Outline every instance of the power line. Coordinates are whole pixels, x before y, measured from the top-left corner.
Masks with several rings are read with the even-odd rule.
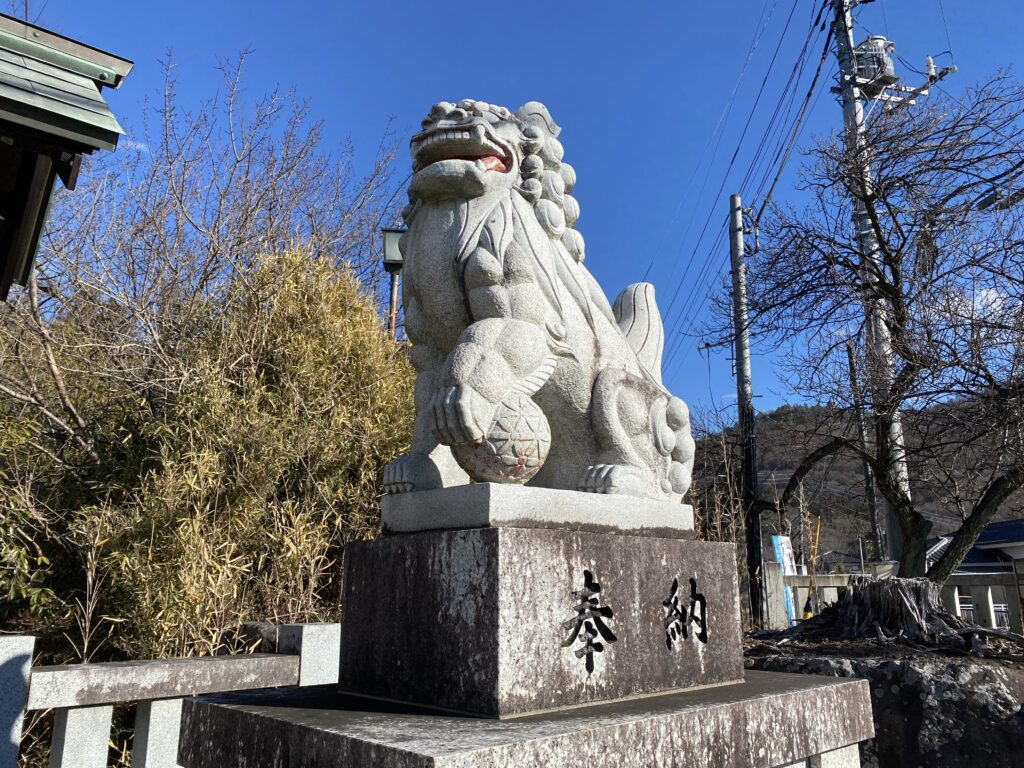
[[[794,0],[781,35],[772,56],[771,61],[759,88],[758,93],[744,126],[743,130],[731,157],[720,186],[715,196],[715,200],[719,199],[740,151],[758,105],[764,93],[767,82],[773,69],[800,0]],[[695,256],[702,242],[714,213],[714,205],[709,211],[694,249]],[[687,268],[687,272],[680,281],[665,313],[666,317],[670,316],[693,259]]]
[[[767,168],[758,189],[758,195],[781,152],[787,135],[791,132],[785,127],[788,123],[798,89],[797,84],[802,79],[812,38],[817,42],[821,32],[814,36],[814,31],[818,26],[826,6],[823,2],[812,10],[812,19],[799,56],[793,67],[790,79],[780,94],[776,104],[776,114],[789,94],[790,102],[783,121],[773,121],[765,131],[744,177],[743,184],[745,186],[765,158],[772,157],[772,161]],[[709,276],[717,273],[718,269],[711,271],[714,257],[725,230],[724,224],[713,247],[707,254],[698,272],[698,276],[692,285],[679,313],[672,325],[670,346],[666,358],[666,369],[673,363],[686,338],[692,330],[697,320],[691,315],[701,297],[705,298],[710,294],[704,291]],[[824,61],[819,63],[811,88],[810,88],[792,129],[793,136],[798,136],[802,127],[808,102],[813,94]],[[716,199],[720,198],[736,158],[739,146],[727,170]],[[787,21],[787,26],[776,48],[776,56],[781,47],[796,7],[795,4]],[[776,141],[772,137],[778,127],[778,146],[773,157],[771,152],[765,154],[766,148],[774,145]],[[775,56],[765,77],[758,95],[758,102],[775,62]],[[757,105],[756,100],[740,141],[742,143]],[[698,250],[711,218],[710,213],[694,252]],[[689,322],[684,331],[682,327],[689,316]],[[826,45],[823,59],[827,57],[828,45]],[[690,352],[688,348],[683,360]],[[678,286],[673,303],[679,291]],[[786,155],[788,160],[788,149]]]
[[[937,0],[938,5],[940,12],[940,16],[942,20],[947,41],[947,44],[951,57],[953,57],[953,47],[952,45],[947,21],[942,0]]]
[[[773,180],[755,218],[755,226],[759,223],[762,215],[769,204],[774,190],[780,178],[792,149],[799,135],[802,123],[818,82],[830,49],[832,35],[830,30],[826,37],[825,45],[813,79],[797,117],[791,137]]]
[[[673,225],[688,195],[713,142],[716,146],[706,167],[700,190],[697,195],[698,199],[702,197],[721,142],[722,135],[721,130],[731,113],[739,87],[745,75],[749,64],[772,17],[777,6],[777,0],[773,0],[772,4],[763,6],[761,15],[755,28],[755,33],[751,40],[744,63],[712,132],[706,141],[697,164],[681,196],[669,224],[669,229]],[[692,209],[679,244],[685,243],[696,217]],[[680,258],[672,259],[672,268],[666,283],[671,284],[680,260]],[[648,269],[649,273],[654,263],[653,258]],[[681,281],[685,280],[685,273]]]
[[[789,82],[793,86],[788,91],[789,99],[783,119],[772,120],[766,129],[758,146],[775,146],[775,150],[771,155],[771,159],[765,169],[757,191],[752,200],[759,197],[770,173],[770,169],[778,160],[783,150],[785,138],[798,91],[798,86],[803,79],[811,46],[816,46],[824,27],[821,23],[826,6],[822,2],[816,15],[812,6],[811,21],[799,55],[791,71]],[[752,164],[740,185],[740,189],[747,190],[748,183],[760,171]],[[785,91],[780,96],[779,107],[786,95]],[[763,155],[767,159],[769,155]]]

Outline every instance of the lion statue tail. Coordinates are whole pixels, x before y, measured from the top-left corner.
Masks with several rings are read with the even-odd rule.
[[[655,300],[655,288],[651,283],[639,282],[630,285],[623,289],[614,302],[613,311],[617,324],[642,366],[658,385],[663,387],[662,380],[662,359],[664,344],[664,330],[661,316]]]

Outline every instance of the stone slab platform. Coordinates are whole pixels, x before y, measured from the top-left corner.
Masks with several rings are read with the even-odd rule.
[[[555,528],[676,538],[694,538],[693,510],[691,506],[641,498],[492,483],[475,483],[435,490],[385,496],[381,501],[383,530],[388,534],[444,529],[462,529],[488,527]]]
[[[186,768],[529,768],[544,766],[585,768],[776,768],[873,737],[869,689],[866,681],[748,671],[746,682],[501,721],[446,715],[339,694],[327,687],[208,697],[186,701],[178,762]]]
[[[456,531],[434,531],[350,544],[346,549],[339,682],[348,692],[498,718],[743,679],[743,667],[735,549],[733,544],[560,530],[488,528]]]

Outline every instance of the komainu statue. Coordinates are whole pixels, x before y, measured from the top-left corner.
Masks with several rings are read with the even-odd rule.
[[[660,366],[665,335],[651,284],[628,285],[612,306],[583,263],[584,241],[575,228],[580,206],[570,194],[576,179],[574,169],[564,162],[559,130],[543,105],[531,101],[514,112],[475,100],[434,104],[412,141],[413,170],[404,217],[409,229],[402,237],[405,326],[417,375],[415,389],[416,418],[411,452],[394,460],[384,473],[388,493],[424,490],[477,481],[513,483],[678,501],[689,487],[694,453],[687,406],[662,386]]]

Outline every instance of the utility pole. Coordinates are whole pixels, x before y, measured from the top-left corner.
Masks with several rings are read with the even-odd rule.
[[[844,121],[846,148],[849,156],[859,158],[858,176],[850,185],[853,202],[853,223],[865,281],[865,306],[869,356],[869,372],[874,409],[885,408],[891,410],[887,437],[890,448],[890,468],[897,486],[906,497],[910,499],[910,486],[902,422],[898,406],[887,403],[893,378],[893,353],[888,311],[877,288],[883,269],[879,244],[865,201],[873,186],[872,172],[864,157],[866,146],[863,101],[871,95],[886,102],[913,103],[915,96],[927,96],[927,87],[954,71],[956,67],[947,67],[937,72],[931,66],[925,85],[915,89],[899,86],[888,58],[889,43],[882,38],[873,38],[864,44],[873,43],[874,47],[864,52],[864,58],[874,57],[871,63],[887,65],[873,71],[870,78],[860,76],[853,38],[851,9],[860,0],[831,0],[834,19],[833,26],[839,70],[839,79]],[[902,533],[890,504],[886,528],[889,559],[899,560],[902,548]],[[912,569],[919,569],[924,564],[902,564]]]
[[[804,567],[806,574],[806,550],[807,546],[806,537],[807,523],[803,480],[801,479],[798,484],[798,498],[797,498],[799,518],[800,565]]]
[[[735,194],[730,197],[729,222],[736,379],[742,456],[742,493],[746,538],[747,564],[751,619],[755,627],[764,627],[764,595],[762,537],[760,511],[757,505],[757,474],[755,422],[752,396],[744,255],[744,233],[743,212],[740,195]]]
[[[862,466],[865,494],[868,506],[872,537],[874,560],[880,560],[884,558],[883,541],[878,512],[873,473],[869,462],[865,457],[862,461]],[[848,341],[846,346],[848,361],[851,391],[858,434],[858,438],[862,449],[866,452],[868,447],[867,431],[864,413],[864,405],[857,376],[853,343]]]
[[[390,278],[390,283],[388,317],[388,332],[389,338],[393,341],[397,341],[397,312],[398,306],[399,276],[398,272],[391,272],[389,276]]]

